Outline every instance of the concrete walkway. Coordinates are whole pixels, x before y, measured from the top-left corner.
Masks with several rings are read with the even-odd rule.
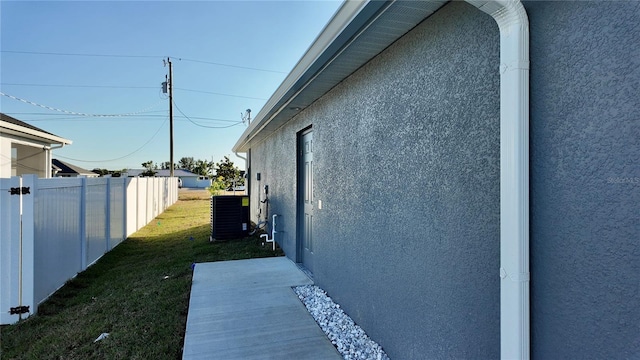
[[[291,288],[300,285],[306,285],[314,283],[286,257],[269,258],[218,262],[196,264],[194,273],[189,306],[183,354],[183,360],[204,359],[337,359],[342,358],[301,302]]]

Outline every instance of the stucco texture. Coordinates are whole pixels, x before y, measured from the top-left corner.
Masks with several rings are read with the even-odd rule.
[[[251,158],[252,173],[261,172],[261,185],[270,184],[271,213],[282,215],[278,225],[280,243],[287,255],[295,259],[296,133],[312,124],[314,133],[315,198],[322,201],[322,209],[314,211],[314,279],[394,358],[499,358],[499,36],[497,26],[491,18],[465,3],[450,3],[350,77],[261,144],[252,145]]]
[[[251,144],[252,210],[255,221],[258,192],[265,183],[270,186],[270,213],[280,214],[277,239],[289,257],[296,260],[297,134],[311,125],[314,133],[315,197],[324,205],[314,213],[314,278],[394,359],[495,359],[500,357],[500,331],[499,244],[500,240],[499,179],[499,31],[493,19],[466,3],[452,1],[260,143]],[[533,359],[640,359],[640,120],[638,116],[640,105],[640,1],[525,2],[531,29],[530,146],[531,354]],[[256,172],[261,172],[262,182],[255,181]]]
[[[531,193],[531,307],[532,359],[640,359],[640,45],[640,1],[604,2],[579,1],[574,2],[526,2],[531,30]]]

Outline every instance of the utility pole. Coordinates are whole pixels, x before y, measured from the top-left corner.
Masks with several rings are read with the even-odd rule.
[[[172,63],[169,56],[167,60],[169,68],[168,82],[169,98],[170,135],[170,177],[174,177],[174,161],[173,138],[173,84],[172,67]]]

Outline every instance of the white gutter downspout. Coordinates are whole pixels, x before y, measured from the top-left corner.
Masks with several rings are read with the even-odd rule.
[[[243,160],[244,160],[244,167],[245,175],[244,185],[245,187],[244,194],[250,195],[249,192],[249,185],[248,187],[249,182],[248,175],[249,177],[248,170],[248,166],[249,166],[247,158],[247,157],[240,156],[238,152],[234,152],[235,155],[239,158]],[[234,195],[235,193],[235,186],[234,188]]]
[[[247,158],[240,155],[239,154],[238,152],[233,153],[239,158],[244,160],[245,162],[245,170],[247,165],[247,163],[246,165],[247,159]]]
[[[61,143],[59,146],[55,146],[45,147],[46,155],[46,160],[45,168],[47,169],[45,172],[45,178],[51,178],[55,176],[53,176],[52,167],[52,150],[59,149],[63,148],[65,145],[65,143]]]
[[[471,4],[493,17],[499,26],[500,36],[500,142],[501,161],[500,188],[500,264],[501,292],[500,301],[501,359],[530,359],[529,248],[529,26],[526,12],[519,0],[504,0],[492,1],[466,0]]]

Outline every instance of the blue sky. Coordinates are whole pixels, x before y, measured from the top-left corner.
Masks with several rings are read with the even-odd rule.
[[[150,160],[159,164],[169,160],[169,101],[160,88],[168,71],[162,60],[170,55],[173,64],[174,94],[174,162],[185,156],[216,161],[227,155],[241,168],[245,165],[230,150],[247,126],[240,123],[242,113],[249,108],[255,116],[340,6],[340,1],[3,1],[0,6],[0,92],[56,109],[85,114],[138,114],[116,117],[87,117],[46,109],[0,95],[0,111],[62,137],[72,140],[73,144],[54,152],[54,157],[87,168],[141,168],[141,163]]]

